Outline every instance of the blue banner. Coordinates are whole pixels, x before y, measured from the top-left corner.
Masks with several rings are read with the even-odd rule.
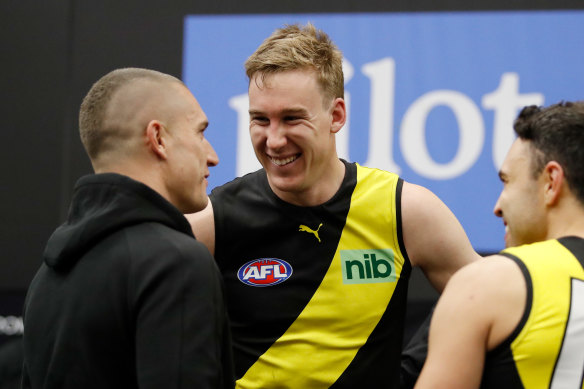
[[[327,33],[344,53],[345,88],[349,119],[337,138],[338,155],[348,160],[398,173],[407,181],[427,187],[442,199],[460,220],[476,250],[483,253],[496,252],[503,248],[504,224],[491,213],[501,188],[497,172],[514,136],[512,124],[520,108],[529,104],[548,105],[564,100],[584,100],[584,11],[534,12],[509,12],[329,14],[186,16],[184,28],[183,80],[199,101],[211,121],[207,136],[219,155],[220,164],[211,170],[209,190],[258,167],[248,133],[247,81],[243,66],[246,59],[275,29],[287,24],[310,22]]]

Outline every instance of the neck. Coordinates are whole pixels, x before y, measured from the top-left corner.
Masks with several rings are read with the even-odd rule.
[[[571,197],[564,200],[561,205],[556,208],[553,213],[551,213],[549,218],[548,239],[555,239],[567,236],[576,236],[584,238],[584,207],[575,197]]]
[[[331,165],[326,168],[316,183],[309,185],[306,189],[298,191],[286,191],[278,190],[275,186],[270,183],[271,190],[282,200],[294,205],[307,207],[320,205],[328,201],[337,193],[341,186],[345,175],[345,165],[340,159],[336,158]]]
[[[151,164],[150,161],[139,160],[141,161],[135,163],[126,161],[113,164],[94,164],[93,166],[96,174],[107,173],[115,173],[123,175],[146,185],[161,195],[166,199],[170,201],[169,196],[156,165]]]

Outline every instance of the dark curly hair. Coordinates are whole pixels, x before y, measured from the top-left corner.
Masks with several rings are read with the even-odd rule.
[[[549,161],[557,161],[562,167],[569,187],[576,195],[580,202],[584,205],[584,101],[570,102],[565,101],[546,107],[528,106],[523,109],[514,123],[514,130],[519,138],[530,142],[533,152],[531,163],[533,176],[537,177]]]

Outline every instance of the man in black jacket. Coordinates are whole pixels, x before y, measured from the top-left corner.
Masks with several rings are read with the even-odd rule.
[[[76,184],[67,221],[54,232],[45,249],[43,263],[30,286],[25,304],[24,350],[25,354],[23,386],[27,388],[233,388],[230,336],[224,306],[222,284],[218,270],[209,251],[194,239],[190,226],[183,214],[202,210],[207,204],[206,188],[209,167],[218,164],[217,155],[203,135],[209,122],[197,101],[180,80],[166,74],[144,69],[117,69],[95,83],[83,101],[80,112],[80,135],[96,174],[83,177]]]

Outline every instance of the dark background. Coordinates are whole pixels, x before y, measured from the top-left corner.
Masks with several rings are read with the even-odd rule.
[[[189,14],[228,14],[344,12],[400,12],[517,10],[584,9],[583,0],[544,1],[540,0],[452,0],[448,1],[426,0],[385,1],[379,0],[342,1],[338,0],[315,1],[311,0],[282,1],[240,0],[207,2],[147,0],[62,1],[2,0],[0,8],[0,89],[3,97],[0,106],[2,134],[1,193],[0,312],[0,344],[6,339],[7,317],[20,316],[24,293],[39,265],[44,245],[51,233],[65,218],[73,185],[80,176],[91,172],[91,167],[79,140],[77,129],[77,115],[80,102],[94,81],[114,68],[133,66],[150,68],[181,77],[183,17]],[[435,300],[436,294],[416,271],[410,286],[411,309],[408,313],[410,322],[415,323]],[[201,61],[210,61],[202,51]]]

